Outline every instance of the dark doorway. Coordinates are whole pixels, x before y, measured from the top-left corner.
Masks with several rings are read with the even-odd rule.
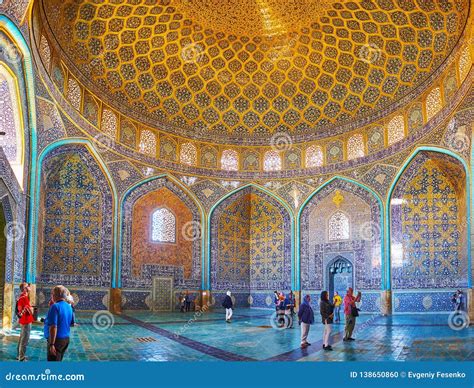
[[[329,290],[331,301],[336,290],[342,298],[345,295],[347,288],[352,287],[353,289],[353,267],[351,262],[347,259],[341,256],[338,256],[329,263],[327,267],[328,292]]]

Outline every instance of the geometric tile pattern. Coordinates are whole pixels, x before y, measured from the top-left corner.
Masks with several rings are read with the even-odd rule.
[[[391,259],[393,288],[399,289],[408,288],[428,288],[463,287],[467,285],[467,257],[465,253],[466,227],[465,202],[463,198],[465,176],[464,169],[452,157],[446,156],[440,161],[427,155],[419,154],[404,173],[397,185],[392,198],[396,199],[391,208],[392,216],[392,248]]]
[[[94,159],[84,146],[68,146],[55,149],[47,156],[43,164],[43,177],[42,207],[44,214],[42,221],[43,228],[42,235],[43,247],[42,258],[38,265],[38,283],[47,284],[66,284],[80,286],[99,286],[110,287],[112,251],[112,195],[107,181]]]
[[[354,269],[355,288],[359,290],[379,290],[381,285],[381,230],[380,226],[381,214],[379,204],[374,196],[365,189],[351,182],[340,179],[336,179],[324,187],[312,197],[303,210],[301,216],[300,230],[301,258],[300,262],[301,274],[301,287],[305,290],[321,290],[328,287],[327,280],[328,267],[331,261],[340,255],[351,262]],[[330,241],[328,233],[330,216],[341,211],[349,220],[349,238],[339,238],[335,241]],[[340,196],[336,197],[338,191]],[[335,203],[336,198],[340,200]]]

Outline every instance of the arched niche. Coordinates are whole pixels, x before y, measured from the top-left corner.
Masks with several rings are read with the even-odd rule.
[[[129,309],[152,308],[151,301],[154,286],[153,278],[172,278],[171,292],[177,294],[187,291],[193,291],[195,296],[201,287],[202,265],[201,245],[201,213],[199,207],[189,195],[177,184],[166,177],[160,177],[143,183],[129,190],[125,195],[122,203],[121,254],[119,277],[119,285],[122,289],[122,294],[126,300],[124,308]],[[174,215],[176,221],[175,242],[158,242],[152,241],[152,226],[154,212],[159,208],[164,208]]]
[[[330,285],[328,281],[331,264],[337,258],[341,258],[350,263],[354,271],[353,284],[355,289],[365,291],[364,304],[364,311],[377,310],[376,302],[382,286],[382,241],[383,237],[381,201],[365,187],[349,180],[336,178],[330,181],[312,195],[302,209],[300,219],[300,273],[301,289],[305,292],[316,292],[329,289]]]
[[[459,288],[466,287],[468,283],[468,233],[466,173],[462,164],[454,157],[443,153],[432,151],[420,151],[410,162],[398,179],[390,198],[390,238],[391,284],[393,290],[424,290],[446,288]],[[447,303],[441,303],[446,307]]]
[[[53,149],[46,154],[42,160],[41,171],[38,232],[39,236],[37,248],[36,279],[39,303],[48,303],[50,286],[61,284],[71,288],[75,295],[80,309],[102,309],[108,306],[107,295],[112,283],[114,199],[109,181],[96,160],[91,154],[86,146],[78,144],[65,144]]]
[[[291,289],[292,267],[292,231],[291,218],[287,209],[275,198],[255,186],[248,186],[235,192],[218,203],[212,212],[210,217],[210,282],[213,296],[220,300],[227,290],[231,290],[241,306],[267,307],[266,298],[276,290],[287,292]]]

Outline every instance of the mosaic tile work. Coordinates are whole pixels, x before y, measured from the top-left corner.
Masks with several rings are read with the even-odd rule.
[[[451,300],[452,295],[457,291],[454,289],[450,291],[445,290],[443,291],[435,290],[423,291],[423,292],[415,290],[404,292],[393,291],[392,299],[393,313],[420,312],[420,313],[427,312],[445,312],[453,310],[454,306]]]
[[[443,288],[467,286],[467,272],[465,202],[464,196],[465,174],[461,165],[453,158],[446,155],[441,159],[432,153],[423,153],[417,155],[398,182],[392,197],[391,218],[391,268],[393,289]]]
[[[70,291],[74,299],[76,309],[81,310],[101,310],[108,309],[109,295],[108,289],[97,290],[76,288],[74,285],[64,284]],[[51,293],[52,287],[46,287],[42,286],[37,289],[37,295],[36,302],[39,307],[47,308]]]
[[[328,288],[326,277],[330,261],[340,256],[351,262],[354,269],[355,288],[363,290],[376,290],[381,288],[381,251],[380,242],[381,232],[380,223],[381,217],[380,208],[376,198],[365,189],[353,183],[340,179],[336,179],[325,186],[313,196],[302,211],[300,224],[301,232],[301,287],[306,290],[319,290]],[[330,241],[328,231],[330,217],[341,211],[349,220],[349,238]]]
[[[234,312],[232,325],[224,321],[224,310],[218,309],[198,314],[194,312],[180,313],[125,312],[121,315],[114,315],[114,324],[105,330],[93,326],[93,313],[78,312],[76,316],[79,326],[72,329],[70,345],[65,357],[64,362],[91,360],[90,361],[236,361],[248,360],[271,361],[431,361],[474,360],[474,328],[457,331],[449,328],[447,314],[419,315],[398,315],[390,317],[382,317],[377,314],[363,314],[358,318],[354,334],[356,341],[348,343],[342,341],[343,324],[334,324],[330,341],[334,350],[326,353],[322,349],[323,325],[317,320],[311,328],[308,340],[312,345],[304,350],[300,349],[300,331],[297,324],[294,329],[280,330],[272,329],[270,318],[273,310],[237,308]],[[27,355],[31,361],[45,361],[45,341],[42,337],[42,326],[34,325]],[[4,361],[15,361],[19,330],[0,336],[0,358]],[[150,337],[154,341],[140,342],[138,338]],[[41,310],[39,316],[44,316],[46,310]]]
[[[291,270],[291,225],[290,216],[285,208],[274,199],[263,192],[250,186],[235,193],[219,204],[211,218],[211,290],[224,290],[245,291],[285,289],[290,288]]]
[[[201,231],[196,239],[193,234],[195,226],[200,225],[200,213],[197,206],[181,188],[166,178],[158,178],[140,185],[128,194],[123,202],[122,249],[121,276],[122,288],[141,289],[145,288],[151,291],[153,277],[174,277],[174,288],[185,289],[199,289],[201,285]],[[157,262],[162,258],[156,258],[140,263],[140,271],[134,270],[134,264],[138,258],[133,255],[142,255],[134,250],[135,242],[133,237],[135,233],[132,228],[132,220],[134,220],[135,208],[143,197],[163,189],[164,189],[184,207],[191,213],[187,224],[180,224],[176,234],[184,243],[188,243],[191,254],[186,256],[187,265],[183,268],[183,258],[178,255],[166,262]]]
[[[45,159],[43,165],[43,190],[41,202],[43,211],[41,222],[43,249],[37,270],[37,281],[38,285],[59,284],[79,286],[110,287],[111,281],[112,237],[112,194],[108,183],[94,159],[84,146],[67,145],[54,150]]]
[[[55,105],[41,98],[37,98],[38,131],[38,152],[43,149],[49,144],[57,140],[66,136],[66,133],[59,113]]]

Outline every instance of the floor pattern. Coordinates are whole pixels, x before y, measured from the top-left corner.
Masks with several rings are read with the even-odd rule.
[[[389,361],[422,360],[426,361],[457,360],[474,360],[474,327],[457,330],[448,327],[448,314],[422,315],[397,315],[389,317],[374,315],[362,315],[358,318],[354,335],[356,342],[342,342],[343,324],[334,324],[331,338],[333,352],[322,351],[322,338],[323,325],[317,321],[311,328],[309,338],[310,346],[304,350],[300,349],[300,331],[297,323],[293,329],[278,330],[272,326],[272,311],[255,309],[236,309],[232,323],[225,323],[223,311],[179,313],[125,312],[121,315],[112,315],[107,312],[78,312],[76,316],[77,326],[72,329],[70,346],[64,361],[108,360],[115,361],[125,360],[148,361],[245,361]],[[32,361],[45,360],[46,342],[42,335],[42,325],[35,323],[27,353],[28,359]],[[15,360],[19,330],[0,332],[0,361]]]

